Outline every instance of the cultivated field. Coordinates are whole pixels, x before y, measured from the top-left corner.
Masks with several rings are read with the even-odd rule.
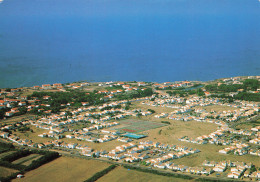
[[[19,172],[17,170],[4,167],[0,166],[0,177],[5,177],[9,176],[13,173]]]
[[[28,119],[32,117],[35,117],[35,115],[27,113],[28,114],[26,114],[19,116],[15,116],[10,118],[4,119],[6,120],[1,120],[1,124],[11,124],[17,122],[18,122],[24,119]]]
[[[168,181],[177,182],[192,181],[190,180],[186,180],[178,178],[162,176],[149,173],[142,172],[134,170],[128,170],[122,167],[117,167],[117,168],[113,170],[96,181],[99,182],[133,182],[131,181],[138,182],[146,182],[150,181],[155,182],[159,182]]]
[[[7,152],[1,153],[0,155],[0,159],[5,157],[6,156],[7,156],[15,152],[16,151],[9,151]]]
[[[31,164],[33,160],[36,160],[42,156],[43,155],[36,154],[33,154],[29,155],[25,157],[20,158],[12,162],[14,164],[19,164],[27,166]]]
[[[77,158],[61,157],[57,159],[36,169],[25,174],[25,177],[21,179],[15,179],[14,182],[18,181],[33,182],[37,181],[38,182],[64,182],[66,181],[81,182],[89,178],[95,174],[96,173],[108,167],[110,165],[106,163],[93,160],[86,160]]]

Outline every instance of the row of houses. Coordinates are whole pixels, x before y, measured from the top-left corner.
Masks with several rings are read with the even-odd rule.
[[[215,118],[224,119],[228,121],[236,121],[242,117],[249,117],[254,115],[260,110],[259,103],[251,102],[236,101],[236,102],[232,104],[228,103],[224,103],[225,99],[208,98],[196,97],[188,98],[186,101],[186,105],[180,105],[178,104],[180,101],[178,97],[168,97],[170,98],[160,99],[156,99],[153,101],[142,102],[144,104],[157,107],[159,106],[162,107],[167,107],[174,108],[178,109],[171,114],[181,114],[190,112],[192,107],[198,106],[202,106],[217,105],[233,107],[240,108],[238,109],[237,109],[219,112],[214,111],[208,112],[205,110],[199,109],[195,109],[194,113],[199,113],[201,118],[211,117]],[[191,120],[193,116],[189,116],[184,118],[186,120]],[[177,116],[172,116],[171,118],[175,118]]]

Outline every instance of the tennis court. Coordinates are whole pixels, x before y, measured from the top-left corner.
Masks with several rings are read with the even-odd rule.
[[[126,119],[128,120],[125,120],[119,121],[121,126],[122,126],[121,128],[117,128],[117,130],[119,130],[121,132],[136,133],[152,129],[158,128],[164,126],[166,126],[166,124],[156,122],[140,120]]]

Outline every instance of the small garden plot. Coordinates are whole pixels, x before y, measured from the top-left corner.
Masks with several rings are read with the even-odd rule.
[[[156,122],[148,121],[138,120],[126,119],[128,120],[124,120],[120,121],[120,124],[124,126],[123,127],[116,129],[119,130],[121,132],[125,132],[136,133],[140,132],[157,128],[162,127],[167,125],[165,124],[164,124]]]
[[[7,152],[1,153],[0,155],[0,159],[4,158],[4,157],[9,155],[15,152],[16,151],[9,151]]]
[[[40,158],[41,157],[43,156],[38,154],[36,155],[39,155],[34,158],[23,163],[21,164],[27,166],[31,165],[32,162]],[[34,155],[34,154],[33,153],[33,155]]]
[[[18,159],[12,162],[14,164],[19,164],[27,166],[31,164],[33,160],[35,160],[41,157],[43,155],[37,154],[31,154],[31,155],[24,157]]]

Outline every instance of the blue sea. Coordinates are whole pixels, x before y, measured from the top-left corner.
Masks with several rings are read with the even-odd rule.
[[[256,0],[4,0],[0,5],[0,88],[39,85],[49,83],[64,83],[83,80],[92,81],[126,81],[130,80],[141,81],[154,81],[158,82],[186,80],[199,80],[203,81],[226,77],[249,75],[260,75],[260,2]]]

